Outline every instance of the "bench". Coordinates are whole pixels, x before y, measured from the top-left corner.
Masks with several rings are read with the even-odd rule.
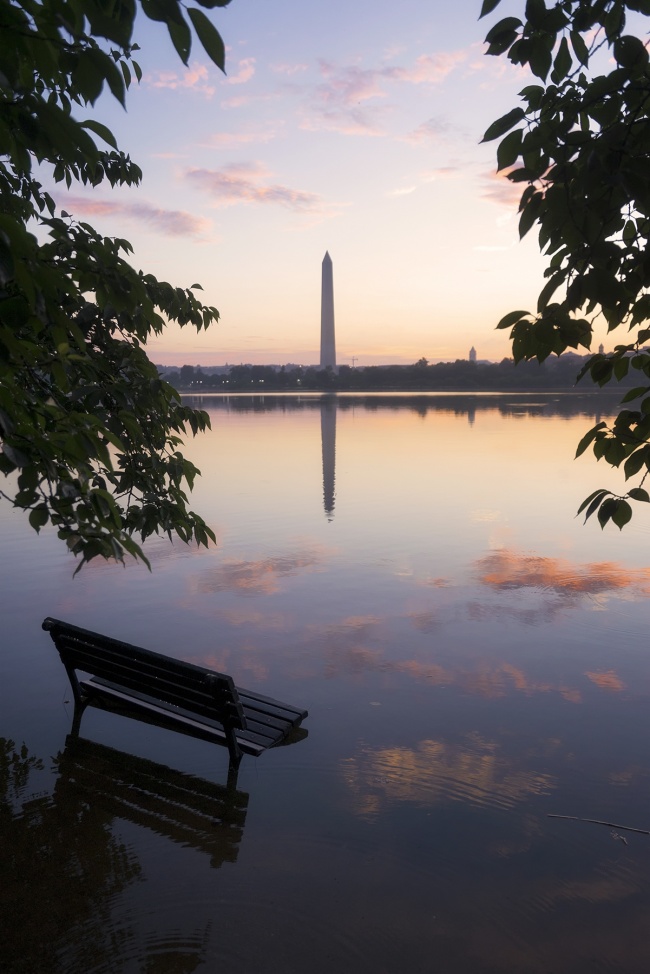
[[[307,735],[305,731],[296,731],[308,712],[237,687],[230,676],[148,650],[48,617],[41,626],[50,633],[68,675],[74,697],[75,709],[72,733],[78,734],[83,710],[90,705],[169,728],[203,740],[226,746],[229,752],[229,781],[234,780],[243,754],[258,756],[268,749]],[[78,673],[84,673],[88,676],[80,678]]]

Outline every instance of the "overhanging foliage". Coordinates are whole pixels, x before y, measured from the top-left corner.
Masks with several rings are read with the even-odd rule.
[[[487,34],[488,55],[507,56],[514,65],[527,65],[538,81],[520,91],[521,104],[493,123],[485,132],[484,141],[501,139],[497,151],[498,170],[523,187],[519,210],[519,232],[522,237],[536,226],[540,249],[549,260],[535,312],[520,310],[506,314],[497,327],[509,329],[515,361],[559,355],[568,348],[590,348],[594,323],[601,316],[610,332],[619,329],[629,332],[611,353],[593,355],[577,378],[587,376],[598,386],[623,379],[633,368],[640,380],[623,398],[623,404],[634,402],[635,407],[622,409],[613,424],[599,423],[579,443],[578,455],[588,448],[615,468],[622,464],[626,478],[639,475],[642,484],[650,470],[650,354],[643,346],[650,338],[650,250],[650,75],[648,51],[643,40],[627,27],[631,13],[638,29],[650,11],[650,0],[561,0],[547,7],[545,0],[527,0],[523,20],[510,16],[496,23]],[[602,527],[610,520],[621,528],[633,516],[629,500],[649,502],[648,492],[640,484],[621,497],[601,488],[581,505],[587,518],[596,512]],[[484,0],[481,17],[494,11],[501,0]]]
[[[184,407],[174,389],[161,380],[144,352],[146,340],[172,321],[202,329],[219,319],[216,308],[202,305],[191,288],[177,288],[133,268],[126,260],[133,249],[126,240],[105,237],[60,209],[39,181],[44,174],[67,185],[138,185],[142,171],[118,147],[108,127],[84,114],[106,90],[123,105],[132,79],[141,79],[132,38],[137,10],[166,26],[179,57],[187,65],[194,33],[213,62],[224,70],[224,43],[202,8],[225,7],[230,0],[199,0],[189,9],[175,0],[35,0],[0,0],[0,387],[0,471],[7,476],[3,497],[27,512],[35,530],[51,522],[82,564],[96,556],[123,558],[125,552],[144,559],[139,543],[158,531],[206,545],[215,535],[187,505],[187,493],[198,471],[180,452],[182,433],[203,431],[209,424],[208,414]]]

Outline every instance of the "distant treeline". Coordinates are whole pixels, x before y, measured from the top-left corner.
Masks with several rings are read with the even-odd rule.
[[[522,362],[515,366],[513,360],[507,358],[498,363],[486,363],[458,360],[454,362],[430,364],[424,358],[409,366],[371,366],[357,369],[343,364],[336,370],[296,366],[282,367],[255,365],[233,365],[227,372],[209,373],[190,365],[164,372],[164,378],[181,392],[229,392],[298,391],[347,392],[503,391],[568,390],[575,388],[577,375],[587,358],[570,353],[543,363]],[[577,387],[579,391],[591,391],[593,387],[587,378]]]

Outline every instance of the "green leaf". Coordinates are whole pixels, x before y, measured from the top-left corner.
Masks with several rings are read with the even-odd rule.
[[[483,0],[483,2],[480,13],[479,18],[480,19],[492,12],[497,7],[501,0]]]
[[[582,503],[577,512],[578,516],[593,500],[597,499],[601,499],[605,496],[611,493],[611,492],[605,489],[598,489],[588,496]]]
[[[584,66],[589,65],[589,51],[585,42],[582,36],[578,30],[572,30],[570,33],[571,44],[575,54],[580,63]]]
[[[543,201],[542,193],[534,192],[522,209],[518,228],[520,240],[527,234],[534,224],[540,213]]]
[[[522,141],[523,133],[522,129],[520,129],[510,132],[500,144],[497,150],[497,172],[514,165],[520,153]]]
[[[519,107],[512,110],[491,124],[486,131],[481,141],[486,142],[494,140],[507,132],[511,129],[526,116],[522,108]]]
[[[566,37],[562,37],[554,62],[553,80],[557,84],[563,80],[568,75],[572,65],[572,61]]]
[[[32,528],[39,532],[41,527],[48,523],[49,516],[46,504],[41,504],[30,511],[28,520]]]
[[[154,21],[168,24],[172,22],[178,23],[184,19],[179,5],[178,0],[140,0],[143,11],[148,18]]]
[[[623,398],[622,397],[621,403],[627,403],[650,391],[650,387],[645,386],[643,387],[635,387],[627,392]]]
[[[103,124],[95,120],[87,120],[80,123],[81,126],[94,132],[115,149],[117,150],[118,147],[115,138],[110,130]]]
[[[222,71],[225,75],[225,48],[224,43],[219,33],[211,22],[203,12],[196,8],[188,8],[188,15],[196,31],[198,37],[206,52],[210,58]]]
[[[630,35],[626,35],[615,41],[613,48],[615,57],[619,65],[628,69],[634,69],[642,70],[648,65],[648,53],[643,42],[637,37]]]
[[[529,63],[532,71],[536,76],[544,80],[547,76],[552,64],[552,50],[548,45],[545,38],[538,36],[533,37],[531,41],[531,51],[529,59]]]
[[[628,496],[634,500],[647,503],[650,502],[650,496],[646,490],[642,488],[638,487],[637,488],[633,488],[628,491]]]
[[[606,524],[613,516],[618,506],[618,501],[613,498],[609,498],[603,502],[598,511],[598,520],[602,529]]]
[[[605,491],[598,491],[598,496],[594,498],[587,508],[585,515],[584,524],[586,524],[587,520],[597,511],[606,495],[611,492]]]
[[[530,312],[521,310],[514,311],[507,314],[500,320],[496,327],[498,329],[505,329],[510,328],[525,317],[530,317]]]
[[[601,421],[583,436],[579,443],[576,451],[575,458],[579,457],[583,453],[596,437],[598,432],[607,426],[606,422]],[[585,503],[587,504],[590,499],[589,497]],[[579,514],[583,508],[581,507],[578,512]]]
[[[192,39],[191,32],[186,22],[183,19],[181,23],[174,21],[169,21],[167,25],[171,40],[183,64],[187,65],[191,49]]]
[[[630,504],[622,499],[616,502],[616,508],[611,517],[612,521],[618,526],[620,530],[632,519],[632,509]]]
[[[638,473],[646,463],[646,459],[648,456],[648,449],[645,447],[631,454],[624,464],[624,470],[625,478],[628,479]]]

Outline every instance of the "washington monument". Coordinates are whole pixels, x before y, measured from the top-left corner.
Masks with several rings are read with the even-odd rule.
[[[322,262],[321,322],[321,337],[320,368],[324,369],[329,367],[336,369],[335,329],[334,324],[333,275],[332,261],[327,251]]]

